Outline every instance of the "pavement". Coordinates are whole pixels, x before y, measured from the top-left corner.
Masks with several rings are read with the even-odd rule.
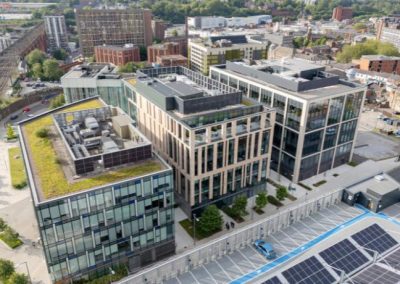
[[[0,217],[4,219],[10,227],[14,228],[20,235],[20,237],[24,244],[13,250],[4,244],[0,242],[0,257],[6,259],[13,261],[18,272],[27,274],[27,268],[29,270],[32,281],[35,284],[39,283],[44,284],[51,283],[45,262],[43,251],[41,246],[37,244],[39,236],[38,227],[34,211],[33,203],[29,188],[18,190],[12,188],[9,172],[9,167],[8,148],[19,146],[18,142],[8,143],[0,140]],[[37,114],[46,110],[46,107],[42,105],[31,105],[32,113]],[[5,121],[0,121],[0,137],[5,136],[5,130],[3,126]],[[26,119],[26,117],[19,117],[13,124],[21,120]]]

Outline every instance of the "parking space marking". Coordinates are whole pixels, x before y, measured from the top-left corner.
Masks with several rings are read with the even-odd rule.
[[[251,260],[240,251],[242,250],[236,250],[252,265],[255,270],[257,268]]]
[[[179,284],[183,284],[182,283],[179,279],[180,278],[176,277],[175,278]]]
[[[287,238],[283,232],[284,231],[280,231],[276,234],[275,238],[280,240],[280,244],[286,247],[298,246],[296,242],[290,238]]]
[[[261,263],[265,264],[266,259],[262,257],[260,253],[251,246],[247,245],[243,250],[242,248],[243,253],[250,253],[252,258],[254,257],[257,262],[263,262]]]
[[[306,236],[306,235],[296,228],[297,227],[292,226],[293,229],[297,231],[300,235],[302,235],[305,240],[308,241],[310,238]]]
[[[324,229],[324,231],[328,231],[330,229],[326,227],[321,224],[321,222],[319,222],[313,218],[314,217],[309,216],[310,220],[311,218],[313,222],[316,223],[316,224]]]
[[[206,272],[211,278],[211,280],[212,280],[217,284],[218,284],[218,283],[212,275],[205,266],[206,265],[202,265],[202,266]]]
[[[323,218],[325,222],[322,222],[322,219],[320,223],[323,223],[328,225],[329,224],[334,225],[332,226],[336,226],[342,223],[343,222],[337,222],[337,223],[331,220],[331,218],[328,218],[323,215],[319,213],[315,213],[320,217]]]
[[[192,277],[193,277],[196,282],[196,283],[200,284],[200,283],[192,272],[191,270],[187,271],[189,272]]]
[[[282,246],[282,242],[281,244],[280,241],[276,239],[273,235],[270,235],[271,238],[274,239],[275,242],[279,244],[279,247],[283,249],[285,252],[289,252],[288,248],[287,250],[286,248],[283,244]]]
[[[352,217],[345,217],[334,210],[328,209],[328,210],[337,216],[341,219],[341,222],[343,222],[351,218]],[[349,215],[345,214],[343,215],[347,216]]]
[[[286,233],[285,230],[282,230],[281,232],[286,235],[289,239],[290,240],[294,243],[297,245],[295,246],[300,246],[300,244],[293,238]]]
[[[227,272],[218,261],[215,261],[215,262],[221,269],[227,277],[229,280],[229,281],[232,280],[232,279],[228,273]]]
[[[319,234],[319,233],[309,226],[302,221],[300,220],[297,222],[304,227],[310,230],[311,231],[313,231],[316,235],[317,237]]]
[[[238,269],[242,274],[244,274],[242,270],[240,268],[232,259],[229,255],[226,255],[226,256]]]
[[[254,254],[258,256],[256,257],[258,257],[264,261],[266,260],[266,259],[262,257],[260,253],[252,246],[248,246],[256,253]]]

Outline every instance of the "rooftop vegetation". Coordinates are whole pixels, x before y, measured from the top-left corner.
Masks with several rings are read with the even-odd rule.
[[[75,182],[71,183],[65,178],[62,166],[57,156],[56,152],[51,141],[51,136],[42,138],[36,134],[39,129],[52,127],[53,121],[50,114],[32,121],[24,126],[24,134],[27,145],[30,151],[31,160],[34,165],[34,172],[38,178],[38,183],[44,198],[47,199],[95,187],[100,186],[120,180],[143,175],[163,169],[161,165],[158,161],[150,161],[129,167],[107,172],[97,176],[85,178]],[[98,100],[92,100],[63,110],[63,112],[68,112],[86,109],[102,107],[102,103]]]

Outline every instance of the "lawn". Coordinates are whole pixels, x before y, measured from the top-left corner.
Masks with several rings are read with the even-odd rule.
[[[52,126],[53,121],[50,115],[38,119],[24,125],[24,130],[26,141],[29,146],[36,173],[39,179],[41,189],[43,194],[46,199],[102,185],[114,182],[118,180],[130,178],[136,176],[140,176],[155,171],[162,170],[161,164],[155,161],[151,161],[130,167],[108,172],[102,175],[84,179],[70,184],[65,178],[61,165],[57,161],[56,151],[48,138],[40,138],[36,136],[36,130]],[[67,112],[100,107],[105,106],[98,100],[92,100],[64,110],[62,112]]]
[[[191,237],[193,238],[193,221],[192,221],[188,219],[185,219],[179,222],[180,224]],[[197,225],[196,227],[196,240],[200,240],[208,237],[220,231],[220,230],[218,231],[207,234],[206,234],[200,230],[199,229]]]
[[[0,240],[2,240],[8,246],[12,249],[16,248],[23,244],[23,242],[17,237],[8,235],[3,232],[4,233],[0,233]]]
[[[22,156],[20,147],[15,147],[13,148],[9,148],[8,152],[9,156],[10,166],[10,170],[12,186],[17,189],[21,189],[25,187],[27,184],[27,179]]]

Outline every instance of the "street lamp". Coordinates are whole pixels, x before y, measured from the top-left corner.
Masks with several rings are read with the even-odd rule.
[[[17,264],[16,267],[20,267],[19,266],[24,264],[26,266],[27,274],[28,272],[29,283],[32,283],[32,281],[30,273],[27,262],[24,262]]]
[[[196,244],[196,222],[200,221],[198,220],[200,219],[196,218],[196,214],[194,212],[193,215],[193,237],[194,247]]]

